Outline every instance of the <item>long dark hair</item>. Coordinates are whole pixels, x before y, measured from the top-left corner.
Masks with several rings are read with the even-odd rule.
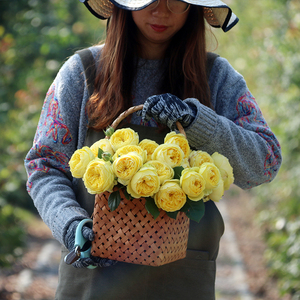
[[[87,107],[90,122],[89,126],[95,130],[101,130],[105,128],[123,111],[132,106],[132,85],[135,74],[137,59],[139,51],[139,46],[136,33],[137,29],[130,12],[115,7],[107,31],[107,35],[104,46],[102,50],[99,65],[100,71],[96,77],[94,93],[88,102]],[[173,38],[165,54],[168,64],[161,86],[161,92],[168,92],[177,96],[182,99],[189,97],[197,98],[203,104],[210,107],[210,103],[208,81],[206,75],[206,59],[205,26],[202,7],[192,6],[186,22]]]

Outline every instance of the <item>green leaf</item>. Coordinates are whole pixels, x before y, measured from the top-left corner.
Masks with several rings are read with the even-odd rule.
[[[166,213],[170,218],[175,219],[176,219],[179,211],[174,211],[176,212],[166,212]]]
[[[155,219],[159,216],[160,212],[158,208],[155,203],[154,199],[150,197],[148,197],[146,198],[146,202],[145,206],[149,214],[150,213],[154,218]]]
[[[187,213],[186,211],[186,214],[190,219],[195,221],[199,223],[203,216],[204,216],[205,210],[205,206],[203,200],[197,201],[193,201],[189,199],[188,200],[187,202],[189,206]]]
[[[108,205],[111,211],[114,211],[119,205],[121,201],[121,197],[119,189],[118,191],[112,192],[109,196],[108,201]]]
[[[121,189],[123,190],[124,195],[127,200],[131,200],[132,199],[131,195],[127,192],[126,188]]]
[[[124,185],[119,182],[116,183],[118,184],[114,185],[119,189],[125,188],[124,187]]]
[[[102,154],[105,152],[100,148],[98,148],[98,158],[101,159],[102,159]]]
[[[184,169],[182,166],[177,166],[179,167],[175,167],[173,168],[174,172],[174,177],[172,178],[176,179],[180,179],[181,175],[181,174]]]
[[[184,206],[179,210],[182,212],[183,212],[187,213],[190,208],[189,201],[187,201]]]

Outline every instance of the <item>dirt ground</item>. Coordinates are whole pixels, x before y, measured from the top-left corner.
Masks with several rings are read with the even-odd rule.
[[[231,225],[236,236],[238,246],[244,262],[248,286],[255,299],[272,300],[288,300],[292,298],[288,296],[280,296],[278,290],[276,280],[270,276],[264,256],[264,252],[268,248],[263,238],[263,233],[256,220],[255,214],[256,214],[251,193],[242,191],[242,190],[236,188],[226,196],[226,204],[230,217]]]

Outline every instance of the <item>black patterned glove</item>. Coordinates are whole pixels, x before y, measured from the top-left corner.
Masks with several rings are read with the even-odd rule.
[[[98,257],[91,256],[87,258],[82,258],[76,261],[71,265],[75,267],[76,268],[86,268],[89,266],[104,267],[108,267],[116,264],[118,262],[116,261]]]
[[[142,117],[142,121],[149,121],[152,117],[158,122],[164,125],[167,125],[171,130],[175,129],[175,125],[176,121],[179,121],[183,127],[188,127],[195,118],[197,114],[197,109],[194,105],[189,105],[177,97],[171,94],[167,93],[168,94],[155,95],[148,98],[145,102],[142,110],[137,113]]]
[[[85,268],[89,266],[89,265],[101,267],[107,267],[116,264],[116,261],[111,260],[104,258],[103,258],[91,256],[86,258],[81,258],[73,263],[72,265],[76,268]],[[76,228],[80,222],[76,220],[71,223],[67,231],[67,233],[65,237],[65,244],[68,250],[70,251],[74,249]],[[94,239],[94,233],[92,229],[87,226],[83,226],[82,229],[82,236],[87,240],[92,242]]]

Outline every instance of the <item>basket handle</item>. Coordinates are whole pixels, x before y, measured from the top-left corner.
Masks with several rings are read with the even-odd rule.
[[[126,117],[135,112],[143,109],[143,104],[140,105],[131,107],[119,115],[113,123],[112,123],[111,127],[115,130],[121,121],[125,119]],[[186,138],[186,134],[183,127],[179,121],[177,121],[176,124],[177,127],[180,133],[182,133]]]

